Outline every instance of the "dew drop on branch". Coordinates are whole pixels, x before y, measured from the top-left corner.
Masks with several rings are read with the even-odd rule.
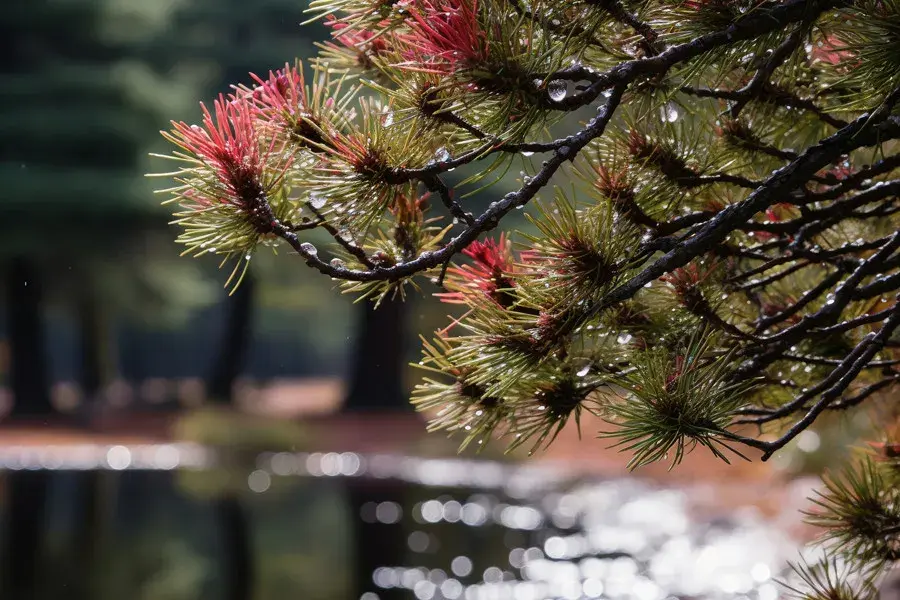
[[[317,256],[318,251],[316,247],[312,244],[308,242],[305,242],[300,245],[300,249],[308,254],[312,256]]]
[[[326,196],[316,192],[310,194],[309,202],[311,206],[316,209],[322,209],[325,205],[327,201]]]
[[[441,147],[436,150],[434,155],[437,162],[445,162],[451,160],[451,155],[449,151],[446,147]]]
[[[672,123],[676,121],[679,117],[679,112],[676,107],[674,103],[670,102],[661,108],[662,117],[663,121]]]
[[[565,81],[561,80],[553,80],[548,83],[547,90],[549,97],[554,101],[558,102],[563,100],[567,94],[567,85]]]

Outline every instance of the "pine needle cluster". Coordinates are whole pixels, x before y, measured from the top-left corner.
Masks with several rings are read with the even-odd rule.
[[[176,122],[166,136],[176,147],[169,194],[187,253],[216,253],[241,265],[261,246],[284,246],[357,297],[374,301],[437,283],[439,299],[459,309],[448,326],[423,343],[422,378],[412,402],[431,417],[430,429],[461,435],[463,445],[484,445],[496,437],[533,451],[548,445],[569,422],[580,427],[587,415],[640,466],[657,460],[676,464],[698,446],[723,459],[760,453],[765,461],[827,412],[863,407],[894,390],[900,376],[900,231],[899,180],[900,6],[895,0],[446,0],[314,0],[309,17],[324,20],[332,35],[316,56],[237,86],[194,126]],[[845,474],[827,479],[814,520],[844,564],[866,565],[873,574],[896,559],[896,482],[892,465],[868,459]],[[836,564],[797,568],[810,597],[859,597],[861,588],[833,586]],[[524,171],[517,188],[476,212],[471,193],[496,194],[491,186],[519,163]],[[529,206],[530,231],[490,234],[510,213]],[[327,233],[334,245],[320,250],[304,239],[312,229]]]

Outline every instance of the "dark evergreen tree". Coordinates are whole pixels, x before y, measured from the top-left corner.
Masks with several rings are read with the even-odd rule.
[[[161,228],[166,219],[146,194],[149,188],[139,182],[143,155],[161,119],[151,99],[135,95],[124,77],[140,57],[137,48],[109,40],[104,34],[111,17],[107,5],[88,1],[60,3],[13,1],[5,10],[0,68],[5,80],[0,96],[0,177],[5,182],[0,197],[0,262],[7,264],[7,294],[16,414],[35,411],[50,414],[48,368],[41,326],[47,302],[56,297],[76,296],[73,306],[84,333],[82,383],[90,397],[97,392],[109,375],[110,312],[108,298],[100,298],[92,266],[111,252],[127,248],[135,234],[149,227]],[[63,288],[74,273],[82,276],[74,292]]]
[[[406,339],[408,332],[406,324],[406,305],[399,299],[387,299],[377,309],[370,303],[361,303],[358,314],[357,336],[354,342],[348,391],[343,410],[356,411],[384,411],[409,410],[408,392],[404,384],[406,369]]]
[[[8,262],[6,282],[10,348],[10,384],[14,399],[12,416],[23,417],[41,417],[54,413],[51,403],[48,376],[46,338],[44,319],[44,284],[42,274],[31,259],[19,255]]]
[[[244,274],[242,283],[226,301],[226,320],[222,329],[222,337],[214,347],[217,348],[207,388],[207,395],[210,400],[217,403],[226,403],[232,400],[235,381],[244,367],[253,336],[253,322],[254,300],[256,296],[256,279],[250,271]]]

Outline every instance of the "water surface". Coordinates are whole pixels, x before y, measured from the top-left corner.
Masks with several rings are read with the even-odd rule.
[[[754,513],[743,511],[724,518],[693,514],[684,491],[655,487],[637,480],[573,481],[545,468],[503,463],[347,453],[281,453],[227,458],[188,444],[140,446],[74,446],[63,452],[16,448],[0,451],[4,555],[3,598],[46,600],[324,600],[455,599],[482,600],[719,598],[723,599],[774,600],[781,590],[773,581],[797,549],[793,543]]]

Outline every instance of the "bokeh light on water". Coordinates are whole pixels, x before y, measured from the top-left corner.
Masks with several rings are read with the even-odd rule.
[[[379,600],[379,592],[398,589],[419,600],[519,600],[605,598],[644,600],[694,597],[751,600],[775,600],[780,591],[773,579],[797,550],[795,544],[752,512],[739,513],[732,518],[708,521],[689,516],[688,497],[683,491],[656,488],[634,480],[614,480],[571,486],[559,472],[543,468],[457,460],[436,460],[384,455],[365,457],[350,453],[297,455],[281,453],[267,457],[273,473],[333,477],[342,475],[400,479],[416,485],[457,490],[417,502],[408,511],[394,502],[371,501],[362,506],[359,519],[386,525],[415,527],[406,540],[412,559],[408,564],[383,564],[372,573],[373,590],[364,593],[360,600]],[[500,537],[509,548],[506,556],[492,564],[476,565],[468,555],[454,556],[446,565],[434,562],[440,539],[428,530],[443,523],[474,530],[461,535]],[[518,532],[520,537],[511,539],[507,532]]]
[[[368,578],[354,595],[362,600],[414,599],[421,600],[524,600],[597,598],[647,600],[694,598],[749,600],[774,600],[782,594],[774,579],[784,573],[786,561],[795,556],[797,545],[751,510],[732,512],[727,518],[695,513],[689,504],[690,494],[685,490],[657,487],[635,479],[574,482],[561,469],[525,464],[345,452],[261,453],[245,471],[243,494],[252,505],[297,483],[313,487],[345,485],[362,491],[364,498],[347,518],[356,520],[381,541],[394,539],[396,551],[379,557]],[[189,444],[147,444],[131,446],[75,445],[69,448],[9,447],[0,452],[0,467],[8,470],[194,471],[200,474],[215,471],[223,459],[200,446]],[[357,544],[373,544],[374,539],[362,538]]]
[[[68,471],[91,470],[150,470],[199,469],[210,467],[213,463],[212,453],[202,447],[191,443],[122,445],[82,444],[43,446],[31,445],[0,445],[0,470],[63,470]]]
[[[501,491],[449,498],[431,498],[414,506],[411,520],[422,529],[410,536],[410,547],[421,564],[386,565],[373,572],[373,585],[382,590],[402,588],[419,600],[465,598],[469,600],[537,600],[547,598],[626,598],[640,600],[693,597],[774,600],[780,591],[772,579],[795,549],[795,545],[751,514],[731,521],[705,523],[689,519],[682,493],[652,489],[632,482],[612,481],[578,487],[564,494],[514,500]],[[444,522],[460,527],[483,528],[504,539],[505,530],[528,532],[501,562],[476,566],[468,556],[456,556],[446,566],[428,559],[428,526]],[[484,515],[484,519],[463,520],[458,516],[469,508],[470,514]]]

